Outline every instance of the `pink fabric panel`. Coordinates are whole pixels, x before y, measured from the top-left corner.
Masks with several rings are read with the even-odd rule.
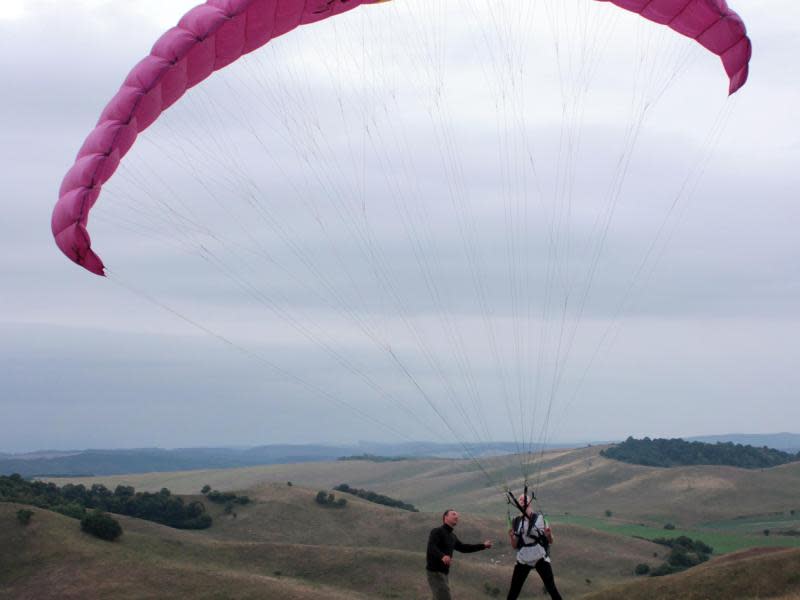
[[[216,40],[215,53],[216,57],[214,67],[216,71],[240,58],[243,52],[245,42],[246,24],[246,13],[229,19],[219,28],[215,35]]]
[[[78,158],[66,175],[62,182],[60,193],[62,195],[69,191],[79,188],[91,188],[102,185],[110,176],[116,168],[118,161],[112,159],[104,154],[88,154]]]
[[[115,121],[127,124],[130,120],[133,108],[143,92],[139,89],[123,85],[117,93],[107,105],[102,112],[97,126],[99,126],[108,121]]]
[[[680,19],[676,19],[671,23],[671,27],[676,31],[695,40],[700,35],[712,24],[719,19],[719,12],[713,4],[705,2],[692,2],[683,12]]]
[[[176,62],[184,58],[197,42],[196,35],[185,29],[177,26],[167,31],[156,41],[151,50],[151,55],[163,58],[172,62]]]
[[[86,214],[85,207],[90,207],[94,205],[100,193],[100,188],[91,188],[79,187],[69,192],[63,196],[64,200],[58,204],[52,215],[52,225],[59,230],[67,227],[74,223],[86,224]]]
[[[188,87],[187,60],[181,60],[176,63],[174,68],[166,72],[161,82],[162,111],[170,106],[175,102],[184,94]]]
[[[123,156],[132,145],[136,138],[137,133],[135,129],[129,125],[125,125],[116,121],[106,121],[100,125],[88,136],[80,150],[77,156],[84,156],[90,154],[101,154],[112,153],[116,154],[120,157]]]
[[[251,9],[247,11],[247,19],[245,37],[245,44],[243,49],[243,53],[248,53],[266,44],[273,36],[274,22],[275,24],[276,5],[273,0],[254,0],[251,4]]]
[[[218,8],[221,12],[229,17],[233,17],[247,12],[251,12],[258,9],[253,2],[248,2],[240,0],[208,0],[207,4]]]
[[[278,37],[295,28],[300,24],[303,12],[304,4],[305,0],[277,0],[272,37]]]
[[[746,28],[740,17],[729,8],[725,0],[598,0],[610,2],[624,9],[635,12],[652,21],[667,25],[676,31],[695,40],[713,53],[721,57],[725,69],[730,79],[729,93],[733,94],[746,82],[748,74],[748,66],[751,54],[751,44],[746,34]]]

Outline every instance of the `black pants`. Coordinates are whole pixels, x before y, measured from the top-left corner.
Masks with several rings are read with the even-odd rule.
[[[562,600],[562,599],[556,587],[551,564],[543,559],[540,559],[535,565],[535,567],[520,563],[516,563],[513,573],[510,588],[507,596],[507,600],[516,600],[521,592],[524,583],[531,570],[535,568],[541,578],[548,593],[553,600]]]

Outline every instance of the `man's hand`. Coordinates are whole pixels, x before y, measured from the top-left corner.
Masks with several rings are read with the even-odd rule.
[[[484,541],[484,546],[487,550],[488,549],[492,548],[493,543],[491,540],[488,540]]]
[[[450,566],[452,560],[451,556],[445,555],[442,557],[442,561],[446,566]]]

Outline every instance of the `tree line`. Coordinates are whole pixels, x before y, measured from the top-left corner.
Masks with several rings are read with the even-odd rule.
[[[792,454],[771,448],[721,442],[713,444],[698,442],[689,442],[682,439],[644,438],[639,440],[629,436],[625,441],[600,452],[602,456],[627,463],[657,467],[666,467],[700,465],[721,465],[752,469],[773,467],[800,460],[800,453]]]
[[[17,474],[9,476],[0,476],[0,501],[15,502],[52,510],[73,518],[83,519],[88,515],[87,511],[105,511],[134,517],[155,522],[179,529],[205,529],[212,525],[212,517],[206,513],[205,505],[198,501],[185,502],[182,498],[171,494],[170,490],[164,488],[157,493],[138,492],[131,486],[119,485],[112,491],[100,484],[95,484],[88,488],[82,484],[69,484],[59,487],[53,483],[26,480]]]
[[[413,505],[369,490],[353,488],[344,482],[333,489],[353,495],[371,502],[412,512],[419,512]]]

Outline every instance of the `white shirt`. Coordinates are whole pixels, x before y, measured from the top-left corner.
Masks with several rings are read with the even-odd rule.
[[[549,563],[549,558],[546,557],[546,550],[540,543],[532,546],[526,546],[518,549],[516,558],[518,562],[532,566],[534,566],[540,559],[545,558]],[[528,527],[529,519],[525,516],[517,525],[516,533],[521,533],[524,544],[534,544],[537,539],[528,536]],[[531,533],[535,535],[537,534],[544,537],[545,525],[544,519],[542,515],[538,514]]]

